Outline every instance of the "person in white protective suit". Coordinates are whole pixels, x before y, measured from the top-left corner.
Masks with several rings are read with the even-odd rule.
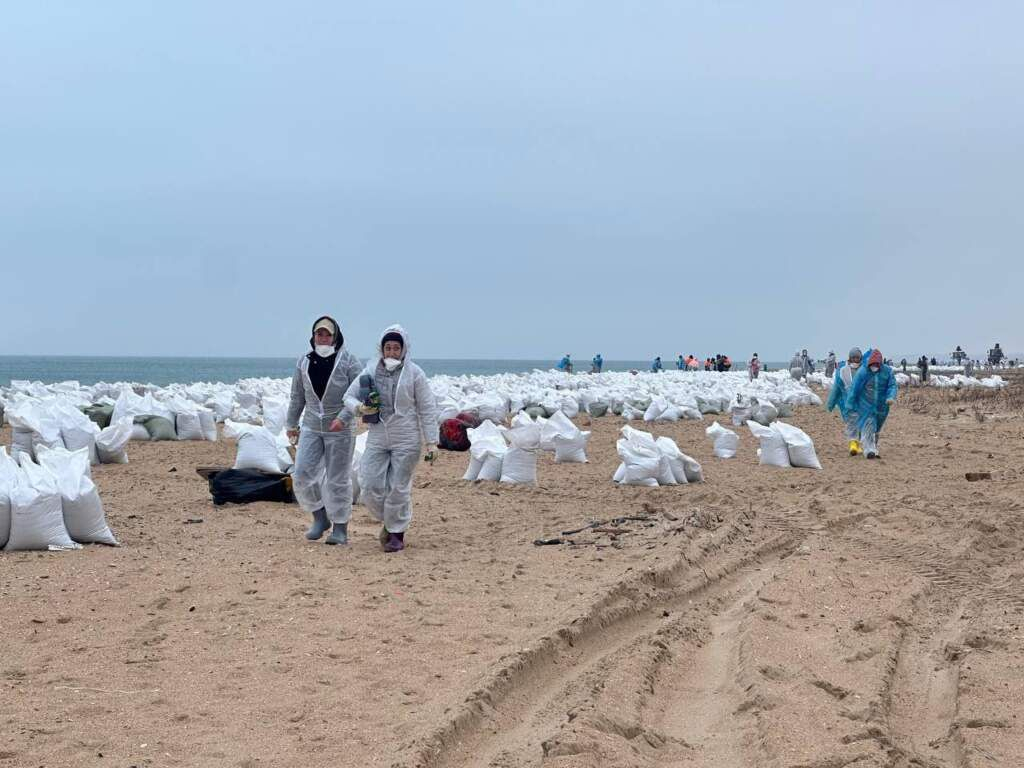
[[[310,344],[314,351],[299,358],[293,376],[290,400],[286,422],[288,436],[293,442],[298,439],[293,479],[294,492],[299,505],[314,518],[305,535],[308,540],[318,540],[331,527],[326,544],[342,545],[348,542],[348,525],[352,512],[351,466],[353,457],[355,412],[345,408],[344,397],[352,382],[357,382],[362,365],[344,346],[344,338],[336,321],[328,316],[321,316],[314,324]]]
[[[363,374],[371,376],[379,398],[379,422],[370,424],[366,447],[359,468],[361,499],[372,516],[383,523],[380,540],[385,552],[398,552],[405,548],[404,536],[412,517],[411,493],[414,474],[421,456],[432,463],[436,457],[438,426],[436,400],[423,370],[410,360],[409,336],[400,325],[391,325],[383,333],[375,355],[367,364]],[[358,378],[345,395],[346,408],[363,413],[368,410],[360,400],[360,384]]]

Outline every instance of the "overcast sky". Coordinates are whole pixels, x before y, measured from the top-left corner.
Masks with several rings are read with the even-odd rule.
[[[366,355],[381,327],[405,323],[419,357],[538,358],[603,353],[608,359],[716,353],[781,360],[802,346],[820,355],[858,343],[901,354],[950,350],[957,342],[979,357],[995,340],[1011,351],[1024,350],[1020,295],[1024,270],[1024,4],[1017,2],[623,2],[411,3],[130,1],[74,2],[9,2],[0,13],[0,354],[293,355],[305,346],[311,320],[324,311],[338,317],[355,352]]]

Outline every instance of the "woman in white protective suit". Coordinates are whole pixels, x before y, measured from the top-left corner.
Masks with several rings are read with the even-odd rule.
[[[299,358],[293,378],[286,424],[289,438],[298,441],[293,479],[294,493],[301,507],[314,518],[305,535],[308,540],[318,540],[334,524],[326,543],[339,545],[348,543],[347,527],[352,513],[351,465],[353,456],[355,411],[344,408],[344,396],[353,381],[358,381],[362,363],[344,347],[344,339],[336,320],[322,315],[314,324],[310,341],[313,351]]]
[[[361,499],[372,516],[383,523],[380,537],[385,553],[404,550],[404,535],[412,519],[411,493],[413,477],[421,455],[429,462],[435,460],[438,429],[436,401],[424,371],[410,360],[408,335],[400,325],[392,325],[383,332],[375,355],[368,363],[363,373],[372,377],[374,387],[379,395],[379,422],[369,424],[369,433],[359,469]],[[358,380],[346,392],[345,402],[347,409],[364,413],[368,410],[360,400],[360,384]]]

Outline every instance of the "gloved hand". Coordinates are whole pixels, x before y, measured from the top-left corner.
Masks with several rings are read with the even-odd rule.
[[[377,408],[363,404],[358,405],[358,411],[359,415],[366,415],[378,412]]]
[[[343,421],[339,418],[335,418],[329,425],[329,431],[334,432],[338,432],[344,429],[345,425]]]
[[[436,461],[437,455],[437,445],[433,443],[429,443],[426,445],[426,449],[424,457],[424,461],[428,462],[432,464]]]
[[[289,429],[286,431],[286,435],[289,441],[293,444],[297,442],[299,435],[299,431],[298,427],[293,429]]]

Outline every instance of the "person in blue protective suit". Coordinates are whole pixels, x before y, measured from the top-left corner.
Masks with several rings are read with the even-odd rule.
[[[566,354],[559,362],[556,366],[558,370],[567,372],[568,373],[572,373],[572,364],[570,355]]]
[[[686,370],[686,362],[683,356],[679,354],[676,363],[676,370]]]
[[[878,436],[896,399],[898,390],[895,375],[891,367],[885,364],[882,354],[875,348],[868,357],[867,365],[861,367],[854,379],[847,396],[846,407],[857,411],[864,453],[868,459],[879,458]]]
[[[850,350],[847,360],[839,362],[835,372],[827,403],[827,409],[831,412],[838,406],[844,425],[844,430],[848,445],[850,456],[856,456],[862,453],[861,438],[858,412],[847,408],[846,400],[854,379],[862,363],[863,355],[859,347],[855,347]]]
[[[411,497],[413,477],[421,457],[431,463],[435,460],[439,434],[436,401],[424,371],[411,360],[408,334],[400,325],[391,325],[382,334],[375,354],[368,362],[363,374],[371,376],[379,396],[379,422],[370,423],[366,447],[360,461],[359,478],[361,499],[372,517],[383,523],[380,540],[385,552],[398,552],[405,548],[405,533],[412,519]],[[357,378],[345,395],[346,407],[366,414],[367,408],[359,401],[360,384]]]
[[[658,356],[652,361],[650,370],[655,373],[662,372],[663,368],[662,362],[660,356]]]
[[[603,366],[603,357],[599,352],[592,360],[592,373],[601,373]]]

